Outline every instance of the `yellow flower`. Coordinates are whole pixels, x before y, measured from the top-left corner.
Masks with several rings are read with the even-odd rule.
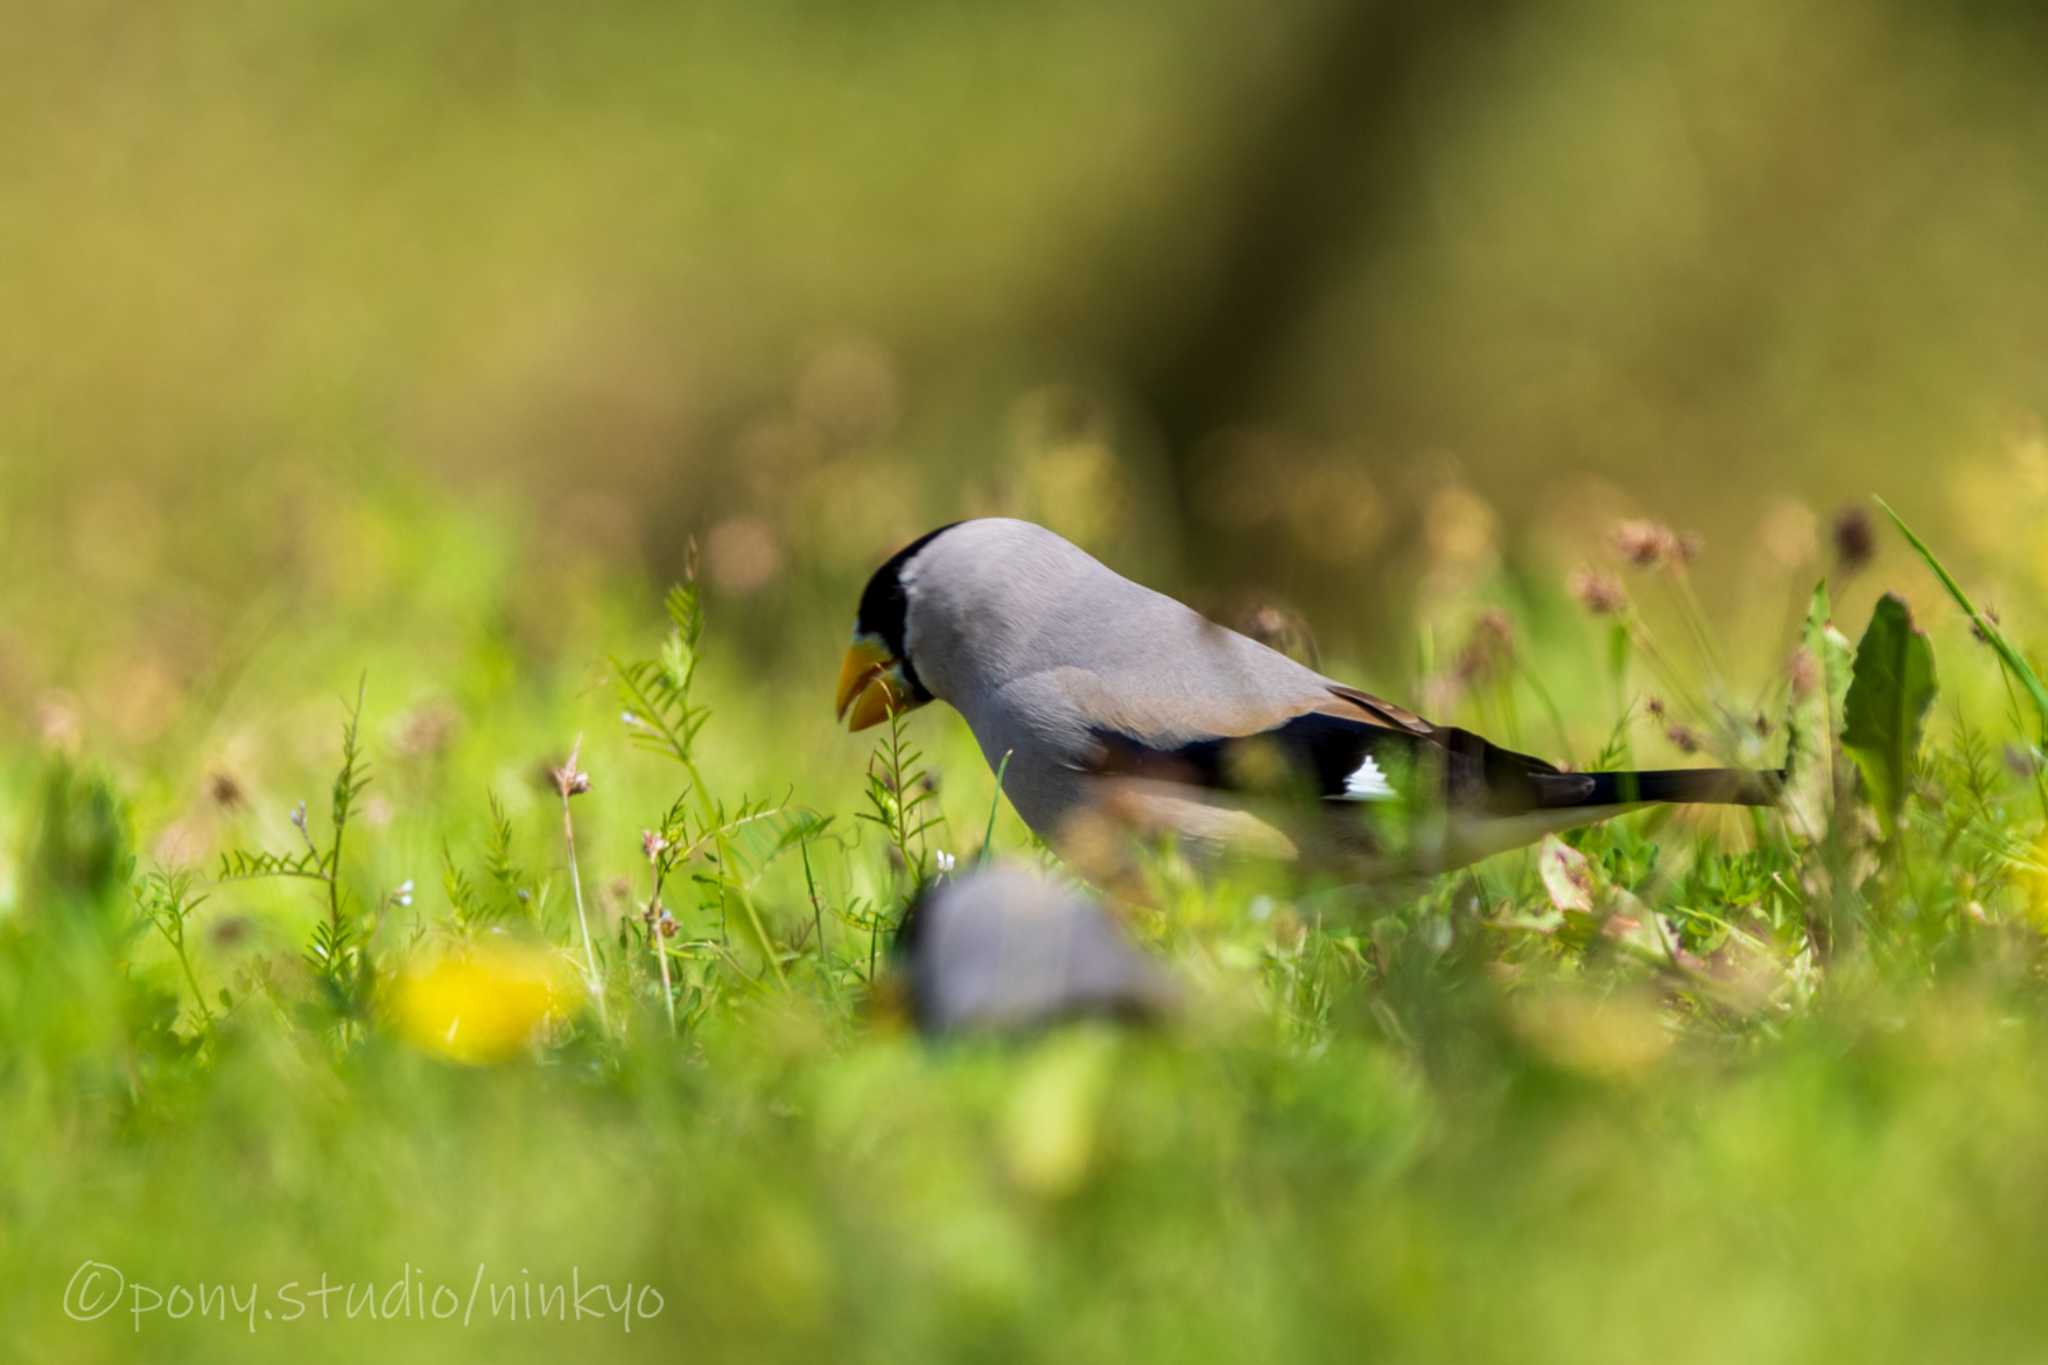
[[[2048,934],[2048,830],[2044,832],[2034,846],[2030,860],[2020,865],[2020,879],[2028,915],[2037,930]]]
[[[565,1015],[574,1004],[579,990],[575,976],[557,954],[536,947],[508,944],[477,944],[408,972],[398,984],[392,1016],[399,1033],[415,1046],[449,1060],[476,1066],[506,1060],[526,1049],[548,1018]]]

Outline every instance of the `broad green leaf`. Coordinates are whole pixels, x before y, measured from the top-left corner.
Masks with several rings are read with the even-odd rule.
[[[1936,692],[1933,653],[1925,635],[1914,626],[1904,600],[1889,593],[1879,601],[1854,658],[1852,679],[1844,705],[1843,747],[1858,763],[1887,833],[1894,829],[1919,747],[1926,712]]]

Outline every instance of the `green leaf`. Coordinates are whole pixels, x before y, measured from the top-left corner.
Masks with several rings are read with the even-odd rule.
[[[1925,635],[1915,628],[1904,600],[1889,593],[1879,601],[1857,651],[1844,708],[1843,748],[1858,762],[1887,834],[1894,830],[1920,744],[1925,715],[1936,692],[1933,653]]]
[[[216,879],[221,882],[290,877],[327,882],[333,868],[327,854],[313,850],[294,855],[277,854],[265,851],[235,849],[222,853]]]
[[[1815,586],[1801,640],[1788,719],[1790,749],[1787,758],[1788,777],[1781,800],[1794,833],[1815,840],[1829,827],[1838,789],[1836,739],[1842,728],[1845,697],[1851,681],[1851,644],[1832,622],[1830,598],[1825,580]]]
[[[371,781],[368,767],[362,758],[359,745],[359,729],[366,685],[366,673],[359,683],[358,692],[353,705],[346,711],[342,731],[342,765],[335,777],[331,792],[331,811],[335,832],[335,846],[338,854],[342,833],[350,818],[357,799]]]
[[[993,844],[993,832],[1001,802],[1003,785],[1014,750],[1005,750],[995,774],[995,794],[992,800],[981,846],[977,858],[977,866],[987,863],[992,854]]]
[[[108,778],[95,771],[78,768],[60,756],[45,771],[37,801],[39,806],[23,867],[34,892],[23,901],[27,905],[54,898],[83,905],[111,905],[128,878],[134,855],[130,852],[127,809]]]
[[[1988,617],[1977,608],[1956,580],[1928,547],[1881,497],[1877,502],[1939,580],[1959,607],[1968,615],[1977,631],[1993,648],[2004,666],[2031,697],[2040,715],[2043,741],[2048,743],[2048,689],[2027,661]]]

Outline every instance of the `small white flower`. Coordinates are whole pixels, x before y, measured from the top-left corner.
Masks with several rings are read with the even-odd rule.
[[[955,855],[944,850],[937,850],[934,855],[934,860],[938,870],[942,874],[951,874],[955,868],[957,863]]]
[[[392,893],[394,902],[401,907],[409,907],[413,904],[414,884],[413,879],[407,879],[398,885]]]
[[[629,727],[637,727],[643,724],[637,714],[629,710],[621,711],[621,722]]]

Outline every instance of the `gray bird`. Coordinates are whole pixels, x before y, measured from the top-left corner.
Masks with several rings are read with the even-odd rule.
[[[920,1028],[931,1034],[1020,1029],[1091,1015],[1143,1021],[1171,1011],[1179,995],[1163,971],[1129,942],[1115,921],[1093,899],[1022,867],[996,866],[937,883],[912,903],[895,944],[905,969],[912,1013]]]
[[[1007,761],[1003,790],[1030,828],[1093,876],[1105,872],[1106,851],[1138,835],[1168,834],[1194,846],[1335,864],[1360,877],[1451,868],[1650,803],[1770,804],[1783,773],[1720,769],[1579,773],[1500,747],[1469,731],[1430,723],[1404,708],[1341,683],[1122,576],[1051,531],[1016,519],[979,519],[944,526],[907,545],[877,570],[864,590],[837,689],[837,712],[857,731],[937,698],[963,715],[993,769]]]

